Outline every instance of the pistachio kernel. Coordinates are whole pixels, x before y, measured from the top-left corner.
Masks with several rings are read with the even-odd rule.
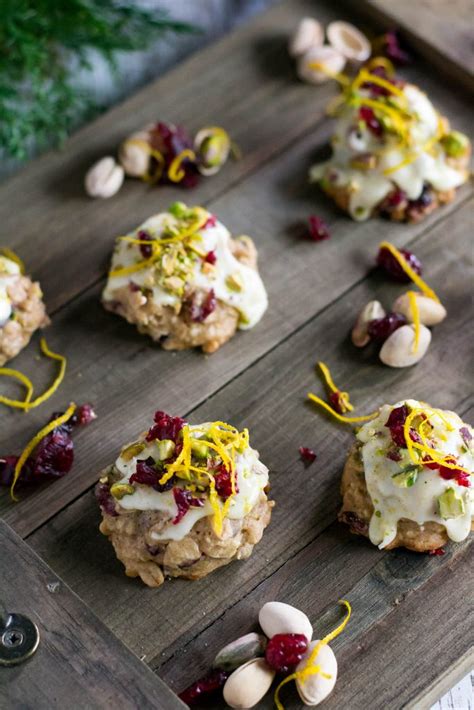
[[[244,285],[242,278],[240,274],[236,272],[236,273],[230,275],[226,278],[225,282],[228,289],[235,292],[242,292]]]
[[[123,460],[129,461],[140,454],[146,447],[144,443],[140,442],[136,442],[127,446],[122,450],[120,455]]]
[[[134,485],[123,483],[116,483],[111,486],[110,491],[111,495],[117,500],[121,500],[124,496],[133,494],[135,491]]]

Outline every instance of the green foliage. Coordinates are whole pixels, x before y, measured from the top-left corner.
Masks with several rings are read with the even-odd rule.
[[[126,5],[112,0],[1,0],[0,21],[0,149],[4,154],[23,159],[31,145],[42,145],[52,140],[59,141],[63,140],[71,126],[98,110],[85,92],[73,84],[73,74],[81,69],[90,69],[90,50],[95,50],[114,67],[114,52],[142,50],[165,31],[190,32],[194,29],[185,23],[174,21],[163,12],[146,10],[131,4]]]

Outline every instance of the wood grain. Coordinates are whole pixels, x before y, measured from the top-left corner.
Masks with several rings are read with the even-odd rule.
[[[39,626],[40,644],[36,653],[30,660],[17,666],[0,670],[2,697],[0,703],[3,708],[34,708],[38,710],[59,710],[65,708],[116,708],[122,710],[130,710],[137,707],[148,709],[160,707],[178,710],[187,707],[96,618],[94,614],[40,558],[4,522],[0,521],[0,536],[2,552],[2,573],[0,577],[0,596],[8,611],[24,614]],[[48,591],[48,585],[53,585],[55,592]]]
[[[0,513],[20,534],[26,534],[84,491],[93,481],[97,470],[113,458],[119,446],[146,426],[151,412],[158,408],[183,413],[193,408],[343,294],[364,277],[373,261],[378,244],[383,237],[403,246],[432,230],[446,235],[446,218],[450,214],[458,229],[464,228],[469,216],[468,209],[456,210],[471,193],[471,187],[465,187],[457,202],[431,215],[425,223],[409,226],[375,220],[359,225],[337,213],[332,205],[306,187],[306,168],[310,161],[311,147],[326,140],[325,132],[321,131],[308,137],[252,178],[215,203],[216,210],[230,226],[240,225],[242,231],[256,235],[262,274],[269,291],[270,307],[262,322],[252,331],[240,334],[210,359],[196,352],[165,353],[121,319],[104,312],[99,302],[99,286],[88,290],[57,314],[48,333],[50,346],[68,357],[68,375],[58,394],[46,405],[25,415],[19,412],[1,412],[0,451],[11,453],[22,448],[34,432],[43,426],[47,413],[62,408],[70,401],[91,401],[97,405],[99,420],[78,437],[77,464],[67,478],[23,494],[22,501],[13,507],[5,492],[0,499]],[[35,373],[39,391],[51,381],[54,364],[36,361],[38,348],[33,345],[15,360],[15,366],[24,372]],[[317,212],[330,223],[333,239],[316,245],[308,239],[301,216],[312,212],[316,200]]]
[[[468,352],[472,338],[468,326],[470,315],[462,306],[465,298],[464,285],[473,269],[469,259],[469,239],[461,209],[451,217],[449,243],[442,225],[417,241],[416,250],[423,261],[428,282],[439,285],[439,293],[451,316],[436,328],[433,345],[420,368],[399,371],[381,367],[371,352],[356,352],[343,335],[349,331],[358,308],[370,299],[379,297],[388,305],[401,289],[374,273],[194,411],[190,420],[197,422],[219,417],[250,428],[252,442],[272,472],[272,495],[278,503],[270,527],[248,563],[228,566],[209,579],[192,585],[183,581],[174,581],[156,593],[120,576],[121,570],[105,540],[101,540],[96,528],[98,515],[89,494],[71,505],[31,537],[31,543],[121,638],[127,629],[131,603],[148,606],[146,618],[137,621],[132,637],[127,637],[132,648],[153,664],[165,659],[182,646],[316,538],[333,520],[339,503],[338,480],[351,438],[350,433],[328,421],[303,402],[308,389],[322,391],[313,370],[315,360],[322,359],[330,365],[336,381],[349,390],[361,413],[371,411],[386,400],[396,401],[404,397],[415,397],[443,407],[466,411],[471,393],[465,390],[469,375]],[[318,452],[318,462],[305,470],[298,458],[299,445],[310,445]],[[146,638],[145,628],[160,623],[159,638]],[[179,618],[167,613],[167,609],[176,605],[180,610]],[[112,609],[107,601],[112,593],[116,602]],[[348,564],[340,567],[341,574],[347,575]],[[456,348],[450,347],[456,337]]]
[[[87,609],[66,587],[58,599],[43,590],[52,573],[15,537],[15,571],[5,583],[19,604],[34,599],[54,637],[45,650],[53,656],[59,643],[61,665],[77,641],[83,644],[63,676],[72,693],[56,692],[61,706],[95,706],[94,692],[109,705],[148,707],[156,678],[122,646],[113,633],[178,690],[210,663],[216,646],[252,627],[260,604],[277,597],[307,610],[321,634],[333,623],[336,599],[347,594],[354,603],[354,618],[338,648],[342,680],[328,706],[397,708],[420,700],[426,690],[430,696],[448,680],[442,664],[460,667],[466,662],[467,634],[459,633],[467,613],[469,542],[450,547],[445,558],[428,558],[404,552],[382,553],[335,522],[340,472],[351,440],[350,432],[328,421],[304,400],[308,389],[323,391],[313,371],[316,359],[328,362],[337,382],[349,391],[360,412],[372,411],[378,404],[411,396],[472,415],[471,369],[472,329],[465,295],[473,273],[470,233],[472,186],[465,186],[454,203],[413,227],[374,220],[358,225],[339,213],[325,197],[307,185],[307,168],[323,154],[332,128],[323,108],[335,89],[328,84],[318,89],[297,83],[285,46],[290,30],[303,14],[317,14],[323,22],[336,18],[340,8],[310,0],[286,0],[258,20],[205,51],[72,137],[63,152],[45,155],[0,189],[0,216],[9,245],[20,251],[42,282],[54,323],[47,336],[51,346],[69,357],[68,377],[49,404],[28,414],[0,411],[0,453],[18,451],[50,414],[71,400],[95,402],[100,419],[77,436],[76,465],[65,479],[22,493],[22,501],[14,507],[5,495],[0,498],[0,512],[91,609]],[[113,461],[120,446],[144,428],[157,407],[189,416],[193,422],[219,418],[250,429],[252,441],[272,473],[272,494],[277,503],[272,523],[249,561],[230,565],[200,582],[172,581],[156,592],[125,576],[110,546],[97,530],[99,514],[90,489],[101,467]],[[183,196],[189,202],[206,204],[236,233],[249,233],[257,240],[262,274],[270,295],[270,310],[256,330],[240,335],[210,359],[194,352],[167,354],[101,308],[99,297],[113,237]],[[150,190],[140,183],[127,183],[119,197],[106,202],[90,202],[82,193],[82,175],[90,161],[110,150],[130,131],[157,117],[184,123],[193,130],[206,123],[222,123],[242,147],[245,157],[189,194],[170,188]],[[425,263],[425,276],[448,308],[449,318],[435,329],[432,348],[420,366],[402,372],[382,367],[373,350],[355,351],[346,336],[361,305],[378,296],[388,307],[402,289],[371,269],[378,242],[384,238],[415,250]],[[407,68],[405,78],[421,85],[457,129],[470,130],[467,98],[432,72],[431,61]],[[32,680],[25,676],[25,698],[39,707],[57,691],[52,663],[37,654]],[[15,366],[33,375],[39,391],[51,381],[54,364],[38,360],[34,344],[15,361]],[[305,221],[314,212],[329,222],[333,239],[318,245],[307,240]],[[122,662],[114,689],[109,675],[95,681],[104,637],[108,654]],[[367,0],[358,10],[389,21],[384,0]],[[313,446],[319,455],[316,464],[305,470],[297,454],[300,445]],[[427,49],[439,58],[438,29]],[[20,697],[16,678],[8,685],[15,705]],[[354,3],[346,3],[347,17],[359,24]],[[424,34],[432,20],[414,27],[412,37]],[[25,584],[18,593],[17,575],[25,569]],[[173,708],[171,695],[162,704]],[[294,695],[288,707],[299,707]],[[448,70],[457,59],[447,57]],[[91,688],[81,689],[91,676]]]
[[[310,155],[327,140],[331,128],[324,114],[329,98],[338,91],[331,82],[316,88],[299,82],[287,54],[286,45],[289,34],[301,16],[315,13],[314,3],[309,0],[287,0],[254,22],[198,54],[121,105],[79,131],[66,143],[64,150],[46,154],[0,187],[0,221],[9,246],[18,251],[42,285],[49,309],[52,313],[105,274],[114,237],[136,226],[151,214],[166,208],[173,200],[185,198],[196,203],[211,204],[220,195],[226,194],[225,204],[233,205],[232,221],[218,202],[219,213],[237,232],[272,233],[277,225],[269,217],[278,204],[282,210],[290,207],[285,197],[291,198],[295,207],[305,205],[297,221],[306,219],[308,212],[327,206],[327,199],[315,196],[317,191],[305,188]],[[150,189],[139,181],[129,181],[118,195],[108,201],[87,199],[82,186],[85,170],[97,158],[115,151],[120,141],[132,131],[159,118],[185,124],[191,131],[207,124],[223,124],[240,146],[244,156],[242,161],[228,164],[218,177],[203,180],[198,188],[190,192],[171,187]],[[407,78],[425,88],[443,113],[455,118],[459,130],[470,130],[470,120],[465,98],[451,92],[430,75],[428,68],[420,63],[404,71]],[[276,159],[264,176],[261,167],[303,136],[312,132],[315,140],[309,141],[305,159],[290,169]],[[262,204],[254,184],[270,177],[279,187],[270,204]],[[320,2],[316,11],[323,23],[339,17],[340,9]],[[232,186],[239,184],[246,192],[245,206],[237,208]],[[260,205],[259,220],[242,220],[244,214],[252,216]],[[257,172],[252,182],[247,178]]]
[[[449,2],[440,2],[440,0],[422,0],[416,3],[411,0],[399,0],[395,3],[390,0],[364,0],[359,6],[366,6],[370,17],[388,29],[399,28],[404,36],[408,37],[415,51],[422,54],[445,77],[472,90],[474,86],[474,48],[472,30],[472,23],[474,15],[474,0],[453,0]]]

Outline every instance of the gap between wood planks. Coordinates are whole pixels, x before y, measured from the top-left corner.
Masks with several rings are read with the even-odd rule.
[[[332,301],[326,304],[314,314],[296,327],[284,337],[259,354],[257,358],[248,363],[242,370],[235,372],[233,376],[194,404],[192,408],[184,412],[184,416],[188,417],[212,398],[216,396],[255,365],[264,359],[306,327],[312,322],[316,322],[329,308],[343,300],[362,283],[370,278],[370,271],[352,284]],[[26,539],[32,535],[78,500],[94,487],[95,483],[93,483],[67,502],[65,506],[31,529],[24,538]],[[450,214],[439,214],[438,219],[408,241],[405,246],[409,247],[416,242],[421,241],[431,231],[450,218]],[[472,197],[472,193],[468,192],[458,203],[457,209],[461,210]]]

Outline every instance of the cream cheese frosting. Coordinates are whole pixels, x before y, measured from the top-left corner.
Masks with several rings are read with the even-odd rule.
[[[348,211],[356,221],[368,220],[373,210],[397,187],[404,192],[408,200],[416,200],[421,196],[425,183],[429,184],[437,191],[447,191],[458,187],[468,179],[467,171],[452,166],[440,140],[442,135],[442,121],[427,95],[414,85],[407,84],[397,88],[401,95],[390,96],[387,111],[395,109],[395,113],[384,114],[375,107],[380,132],[371,130],[366,121],[361,120],[360,109],[365,99],[369,105],[373,97],[369,89],[359,88],[357,103],[347,102],[341,111],[336,130],[332,140],[333,154],[330,160],[311,167],[310,181],[326,180],[336,188],[347,188],[349,192]],[[383,125],[389,123],[393,114],[403,121],[406,134],[403,140],[397,132],[385,129]],[[357,168],[357,161],[366,162],[366,169]],[[379,100],[376,104],[385,105]]]
[[[398,522],[402,519],[414,521],[421,526],[430,521],[443,525],[450,539],[459,542],[468,536],[474,514],[473,486],[474,482],[474,466],[473,429],[462,421],[454,412],[435,409],[415,400],[406,400],[393,405],[386,405],[381,408],[377,417],[363,425],[357,433],[357,438],[361,445],[361,453],[367,488],[374,507],[374,513],[370,521],[369,534],[370,540],[382,549],[390,544],[396,536]],[[400,460],[394,460],[386,455],[395,450],[391,432],[386,424],[392,411],[405,405],[409,411],[418,410],[429,420],[429,444],[439,457],[449,457],[462,469],[468,472],[464,479],[464,485],[460,485],[455,477],[448,479],[441,476],[438,469],[423,465],[422,460],[428,456],[424,451],[420,453],[419,464],[415,466],[407,448],[397,448],[396,453]],[[451,517],[439,506],[446,492],[456,498],[459,504]]]
[[[261,278],[257,270],[237,260],[231,251],[231,235],[227,228],[210,214],[206,213],[209,219],[188,242],[191,248],[186,249],[186,256],[180,255],[175,261],[175,268],[167,277],[162,271],[167,268],[166,262],[156,261],[145,268],[123,275],[114,275],[114,271],[130,267],[144,261],[139,245],[122,239],[118,239],[112,259],[111,271],[103,295],[104,300],[114,300],[114,290],[130,284],[148,289],[157,305],[178,307],[182,301],[184,285],[208,291],[213,290],[216,298],[222,302],[235,308],[240,314],[239,329],[248,329],[257,324],[262,317],[268,305],[268,298]],[[152,216],[126,237],[140,240],[140,233],[146,233],[153,239],[158,240],[183,229],[181,219],[168,211]],[[202,257],[211,252],[215,258],[215,264],[209,266]],[[172,252],[173,245],[167,251]]]
[[[8,294],[8,286],[12,279],[14,277],[20,274],[20,266],[12,260],[4,256],[0,256],[0,327],[4,326],[10,318],[12,314],[12,305],[11,300]]]
[[[159,491],[148,485],[133,482],[133,492],[120,498],[120,506],[126,510],[161,511],[169,517],[170,521],[160,533],[154,532],[150,535],[156,542],[167,540],[179,540],[186,536],[200,519],[214,515],[215,509],[209,499],[209,489],[205,487],[195,489],[192,495],[201,499],[203,503],[200,507],[190,507],[182,518],[176,523],[172,522],[178,517],[178,509],[173,490]],[[248,445],[242,451],[235,453],[235,477],[237,492],[232,496],[225,517],[232,519],[242,519],[249,513],[257,502],[261,492],[268,485],[268,469],[259,459],[258,452]],[[147,442],[144,434],[139,440],[125,447],[115,463],[115,467],[122,476],[115,485],[130,485],[130,479],[137,469],[137,461],[151,458],[156,462],[160,461],[160,440]],[[207,432],[213,423],[206,423],[198,426],[187,425],[191,440],[205,441]],[[142,449],[130,458],[128,452],[135,444],[144,445]],[[177,479],[176,486],[186,485],[188,482],[182,479]],[[222,500],[217,504],[222,507]]]

